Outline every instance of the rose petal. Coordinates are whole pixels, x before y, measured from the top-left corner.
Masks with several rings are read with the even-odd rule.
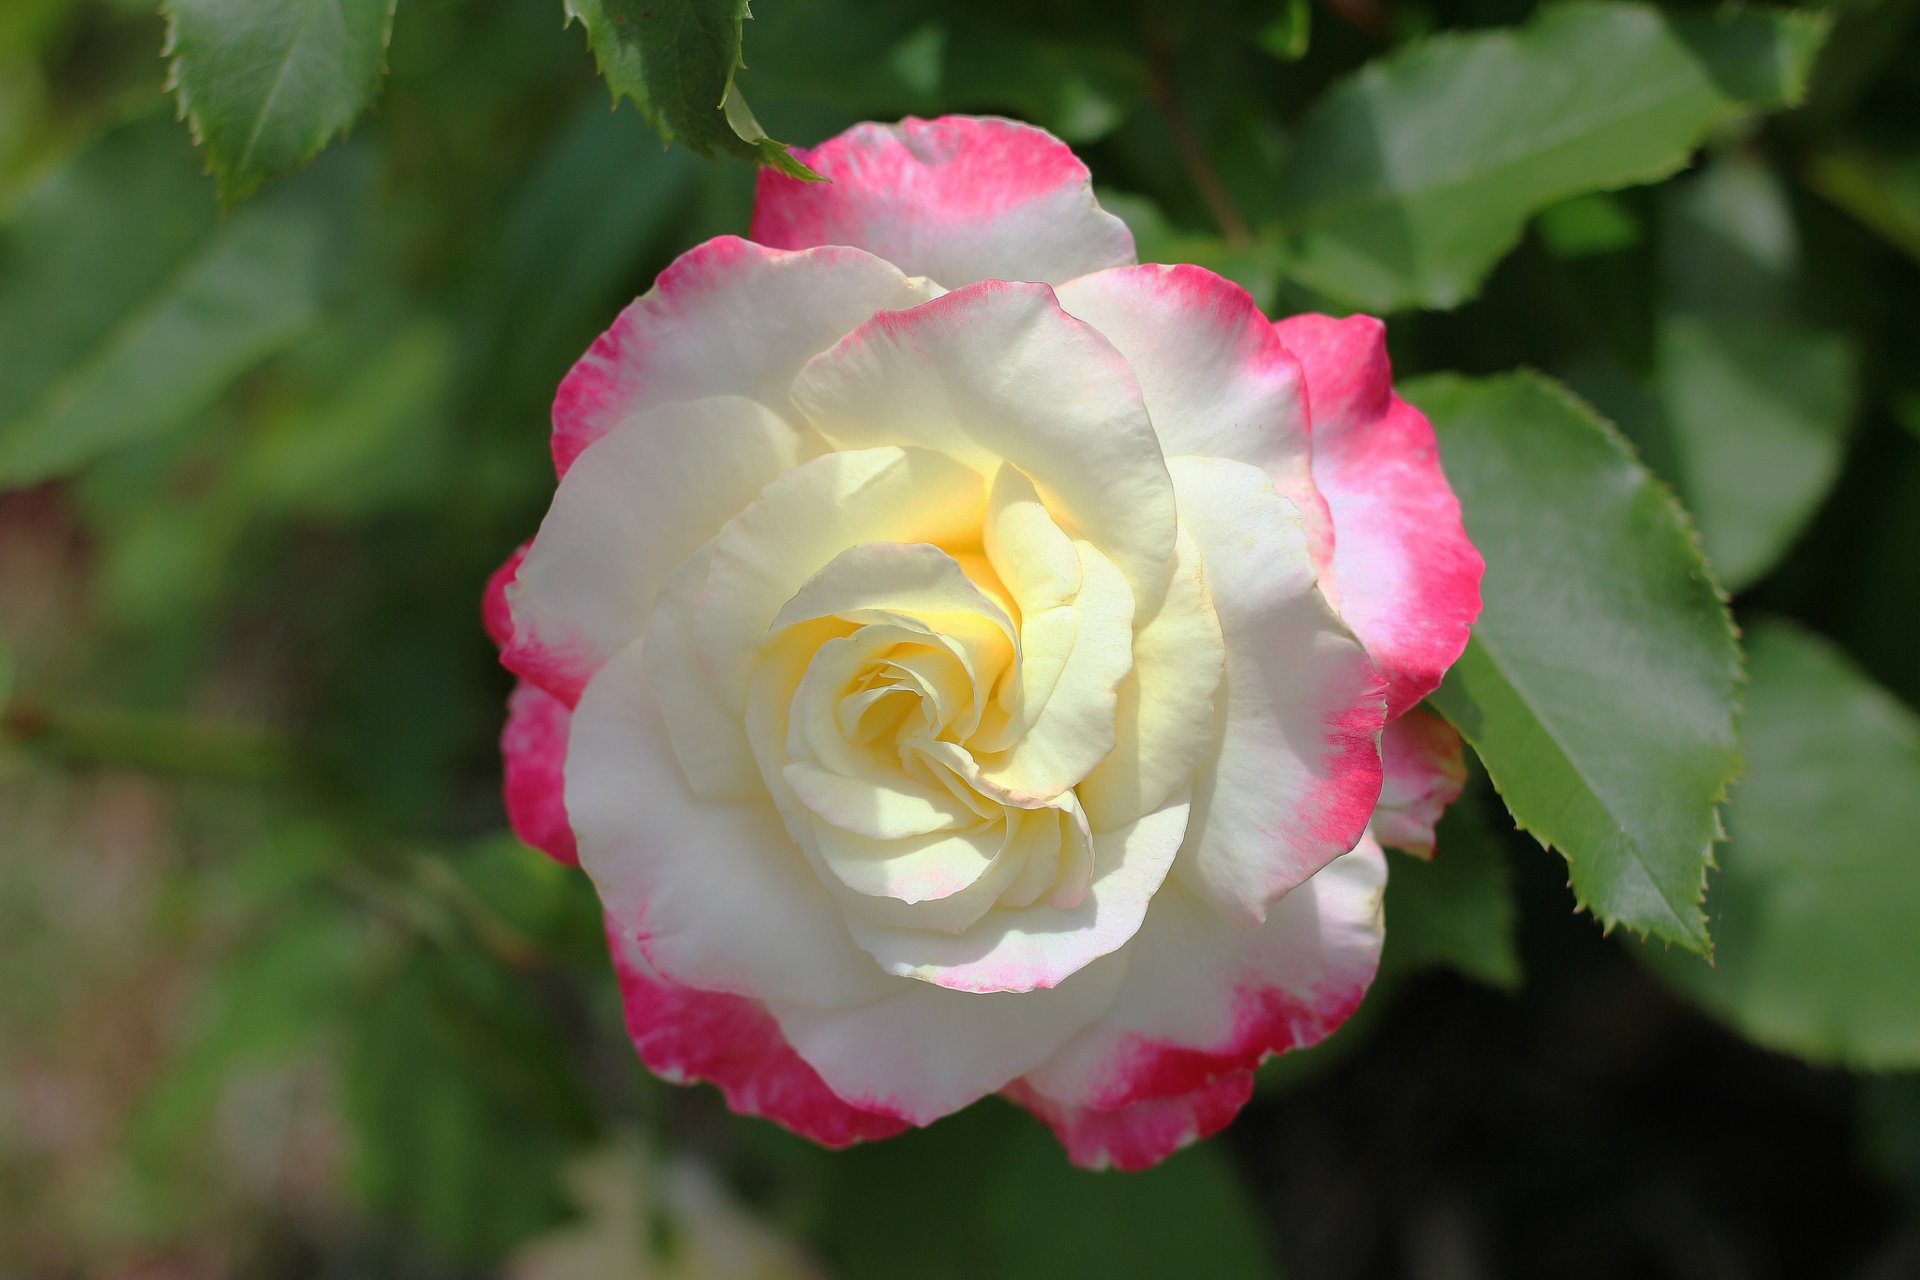
[[[1140,609],[1156,609],[1171,572],[1175,526],[1173,492],[1153,429],[1128,363],[1095,330],[1063,312],[1047,286],[990,281],[963,289],[909,311],[883,313],[807,365],[795,383],[792,396],[810,424],[837,447],[916,446],[938,451],[991,478],[1007,462],[1028,476],[1051,512],[1115,562],[1126,575]]]
[[[506,593],[512,615],[514,637],[502,656],[505,663],[571,703],[599,665],[643,633],[665,579],[778,476],[800,462],[800,437],[783,419],[755,401],[731,395],[658,405],[634,415],[590,445],[560,482],[550,509]]]
[[[975,927],[960,935],[931,934],[921,929],[885,928],[855,914],[848,919],[854,937],[887,971],[963,992],[1023,992],[1056,986],[1091,963],[1122,948],[1136,934],[1154,896],[1165,881],[1186,830],[1189,806],[1179,801],[1118,830],[1094,833],[1094,874],[1085,897],[1069,909],[1041,901],[1017,910],[1003,907],[982,917]]]
[[[510,826],[521,840],[564,864],[577,865],[579,860],[574,836],[564,803],[564,773],[571,713],[567,705],[530,682],[519,681],[508,700],[508,718],[500,738],[504,765],[504,798]]]
[[[636,937],[658,973],[676,983],[761,998],[801,1000],[822,1006],[876,1000],[895,986],[848,937],[838,907],[769,804],[702,801],[690,793],[680,773],[652,687],[645,674],[641,646],[635,644],[607,663],[590,683],[575,710],[566,770],[565,804],[579,843],[581,864],[593,878],[607,912],[624,934]]]
[[[1177,540],[1176,569],[1160,607],[1133,637],[1133,668],[1119,688],[1115,711],[1114,748],[1076,789],[1095,830],[1119,827],[1160,806],[1177,790],[1187,788],[1202,757],[1213,746],[1216,723],[1215,696],[1224,672],[1224,642],[1202,569],[1200,554],[1190,534],[1182,529]]]
[[[1004,119],[946,117],[930,120],[908,118],[893,126],[862,124],[813,149],[794,149],[797,156],[831,181],[810,184],[761,170],[751,236],[760,243],[785,248],[832,244],[860,246],[915,275],[927,276],[950,288],[989,279],[1061,282],[1097,269],[1131,263],[1135,258],[1132,236],[1123,222],[1097,207],[1087,167],[1058,138],[1031,126]]]
[[[1263,472],[1241,462],[1183,457],[1170,462],[1183,519],[1202,557],[1226,649],[1215,754],[1197,770],[1193,824],[1177,875],[1242,925],[1258,924],[1272,901],[1354,846],[1365,829],[1380,791],[1382,772],[1377,745],[1383,716],[1379,679],[1362,648],[1319,597],[1300,520]]]
[[[506,595],[508,586],[512,584],[530,545],[522,543],[489,578],[483,591],[482,604],[482,622],[489,637],[498,649],[504,652],[513,638],[513,625]]]
[[[553,456],[561,475],[590,444],[638,413],[664,403],[726,394],[751,398],[784,417],[788,412],[787,389],[804,363],[881,309],[911,306],[938,293],[927,281],[909,279],[892,265],[855,248],[833,247],[786,253],[727,235],[697,245],[670,264],[649,292],[628,306],[560,383],[553,409]]]
[[[1416,707],[1386,726],[1381,743],[1385,779],[1371,829],[1380,843],[1429,859],[1434,855],[1435,827],[1448,806],[1459,798],[1467,777],[1461,736],[1439,716]]]
[[[733,1112],[766,1117],[832,1149],[892,1136],[910,1127],[902,1120],[852,1107],[834,1094],[786,1042],[775,1021],[759,1003],[744,997],[697,990],[667,982],[653,970],[636,944],[622,937],[610,920],[609,941],[619,979],[628,1030],[639,1056],[654,1073],[679,1084],[705,1080],[719,1087]]]
[[[1095,1020],[1110,1003],[1124,973],[1125,963],[1116,957],[1095,962],[1056,987],[1015,994],[980,994],[954,991],[899,978],[896,995],[855,1007],[827,1008],[780,1001],[767,1004],[788,1041],[838,1096],[855,1106],[923,1125],[1000,1089],[1053,1054],[1069,1038]]]
[[[1034,1114],[1055,1132],[1075,1166],[1092,1170],[1112,1168],[1128,1171],[1149,1168],[1177,1151],[1226,1127],[1253,1094],[1254,1072],[1246,1071],[1221,1076],[1190,1092],[1166,1098],[1158,1098],[1111,1109],[1065,1106],[1055,1102],[1018,1080],[1002,1093]]]
[[[1373,317],[1301,315],[1277,323],[1277,332],[1306,370],[1314,442],[1313,477],[1329,505],[1335,530],[1330,579],[1342,616],[1360,637],[1386,680],[1389,718],[1396,717],[1435,689],[1467,643],[1469,626],[1479,614],[1483,560],[1466,536],[1456,498],[1443,473],[1432,427],[1425,417],[1393,393],[1382,323]]]
[[[1331,519],[1310,473],[1311,443],[1304,373],[1250,295],[1241,287],[1199,266],[1147,264],[1096,272],[1059,287],[1061,308],[1094,326],[1120,351],[1136,374],[1164,454],[1227,458],[1262,468],[1300,510],[1317,555],[1332,547]]]
[[[1127,962],[1126,978],[1107,1013],[1025,1078],[1026,1085],[1056,1107],[1114,1109],[1153,1099],[1178,1097],[1255,1066],[1268,1055],[1319,1042],[1354,1011],[1375,976],[1383,933],[1381,906],[1387,868],[1379,846],[1368,840],[1279,901],[1257,930],[1235,929],[1199,898],[1170,882],[1157,897],[1139,933],[1122,954]]]

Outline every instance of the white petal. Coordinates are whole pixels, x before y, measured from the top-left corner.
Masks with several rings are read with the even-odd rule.
[[[1177,458],[1171,464],[1183,522],[1200,553],[1226,648],[1215,750],[1196,773],[1194,819],[1177,874],[1224,912],[1248,925],[1263,919],[1269,903],[1354,846],[1365,831],[1383,778],[1377,742],[1385,714],[1380,681],[1361,647],[1319,596],[1301,522],[1291,503],[1275,492],[1266,474],[1248,465],[1219,459]]]
[[[616,655],[589,684],[574,712],[566,768],[566,807],[578,838],[581,864],[593,878],[607,912],[622,932],[640,937],[649,961],[671,981],[707,990],[835,1007],[883,997],[892,983],[849,938],[839,909],[769,803],[705,802],[688,792],[674,758],[637,644]]]
[[[1129,365],[1095,330],[1062,312],[1045,285],[987,281],[904,312],[882,314],[809,363],[794,384],[793,397],[816,430],[842,448],[913,444],[948,454],[990,478],[1007,461],[1030,476],[1044,502],[1078,536],[1094,543],[1122,569],[1145,609],[1156,605],[1170,574],[1175,522],[1172,492],[1156,438]]]

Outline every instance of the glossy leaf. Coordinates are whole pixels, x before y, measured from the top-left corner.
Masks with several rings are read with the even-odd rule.
[[[1549,7],[1523,29],[1437,37],[1366,69],[1328,94],[1306,122],[1275,188],[1280,224],[1294,242],[1293,278],[1342,302],[1378,311],[1417,306],[1446,308],[1472,297],[1485,273],[1516,243],[1528,217],[1560,199],[1659,179],[1679,169],[1713,126],[1742,113],[1798,102],[1827,24],[1817,16],[1753,9],[1708,16],[1668,14],[1647,6],[1577,4]]]
[[[345,243],[369,187],[364,157],[346,154],[225,219],[193,188],[200,185],[175,131],[162,120],[110,133],[31,194],[6,232],[0,259],[0,347],[9,353],[0,374],[0,488],[29,484],[72,471],[102,454],[163,434],[203,408],[240,375],[311,330],[346,259]]]
[[[1744,731],[1749,768],[1728,815],[1729,838],[1709,899],[1716,922],[1715,964],[1712,969],[1689,957],[1648,953],[1664,974],[1757,1042],[1822,1062],[1879,1070],[1920,1068],[1920,871],[1909,856],[1920,828],[1920,716],[1873,683],[1829,643],[1789,623],[1774,621],[1755,628],[1750,640],[1752,682]]]
[[[396,0],[169,0],[164,7],[169,23],[172,86],[227,203],[242,199],[268,180],[306,164],[333,138],[348,129],[374,99],[383,68]]]
[[[1739,768],[1736,722],[1741,662],[1732,624],[1683,511],[1606,422],[1549,379],[1522,373],[1480,380],[1445,377],[1421,380],[1408,392],[1434,419],[1447,472],[1462,501],[1468,532],[1487,560],[1483,611],[1468,648],[1432,701],[1473,746],[1517,823],[1569,861],[1576,900],[1610,928],[1619,924],[1705,952],[1710,942],[1700,904],[1726,789]]]
[[[770,138],[760,126],[734,81],[742,66],[743,24],[749,15],[747,0],[565,0],[567,17],[582,22],[591,48],[616,100],[628,97],[668,141],[678,140],[699,155],[733,154],[799,178],[814,179],[819,176],[788,153],[786,144]]]

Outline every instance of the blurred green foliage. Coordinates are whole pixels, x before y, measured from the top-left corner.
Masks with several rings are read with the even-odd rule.
[[[739,1200],[842,1276],[1271,1274],[1312,1236],[1276,1230],[1274,1205],[1356,1204],[1270,1176],[1285,1098],[1335,1096],[1454,973],[1522,995],[1562,982],[1596,931],[1501,808],[1568,856],[1578,897],[1603,920],[1702,946],[1701,877],[1718,967],[1676,950],[1649,967],[1743,1033],[1790,1053],[1889,1073],[1918,1070],[1916,900],[1913,609],[1920,568],[1920,158],[1920,3],[1864,0],[1788,9],[1430,0],[1232,0],[1218,5],[800,0],[635,5],[534,0],[11,0],[0,9],[0,653],[0,1270],[10,1275],[509,1275],[520,1246],[588,1213],[570,1174],[618,1133],[720,1171]],[[1037,1126],[996,1103],[897,1142],[835,1156],[645,1076],[626,1045],[589,887],[503,836],[495,742],[507,683],[477,622],[484,577],[537,523],[552,486],[545,418],[569,363],[676,252],[748,224],[753,168],[671,147],[609,86],[694,150],[779,158],[760,130],[809,143],[861,119],[976,110],[1030,118],[1074,143],[1149,259],[1195,261],[1236,278],[1268,308],[1389,311],[1398,372],[1426,375],[1447,461],[1493,568],[1482,640],[1438,701],[1484,752],[1490,776],[1447,821],[1433,865],[1394,856],[1386,975],[1360,1016],[1325,1047],[1272,1064],[1236,1133],[1134,1179],[1074,1173]],[[1850,1117],[1864,1180],[1920,1213],[1914,1076],[1877,1076]],[[636,1256],[673,1257],[691,1201],[661,1195]],[[1715,582],[1759,639],[1741,695]],[[1748,777],[1717,827],[1742,696]],[[664,47],[647,23],[685,10],[702,38]]]

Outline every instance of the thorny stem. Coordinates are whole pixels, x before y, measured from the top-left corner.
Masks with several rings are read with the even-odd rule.
[[[1138,9],[1146,44],[1150,90],[1195,187],[1217,224],[1228,247],[1237,252],[1251,248],[1254,242],[1248,224],[1235,205],[1194,130],[1174,81],[1172,70],[1174,48],[1152,0],[1139,0]]]

